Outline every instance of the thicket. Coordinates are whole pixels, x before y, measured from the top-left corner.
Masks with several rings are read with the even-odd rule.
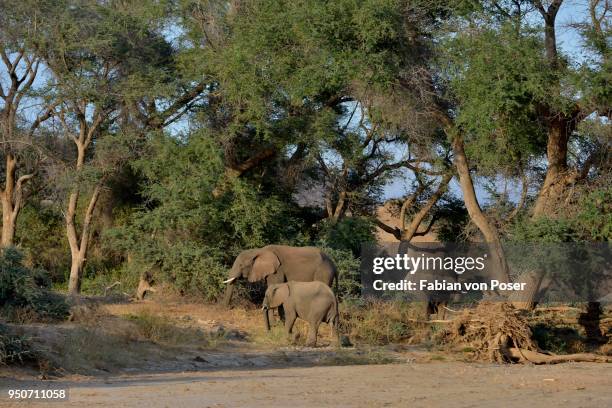
[[[35,320],[50,320],[63,319],[68,316],[69,307],[63,296],[50,290],[51,284],[48,274],[44,270],[30,268],[24,265],[24,257],[20,251],[12,247],[6,247],[0,253],[0,312],[10,320],[18,319]]]

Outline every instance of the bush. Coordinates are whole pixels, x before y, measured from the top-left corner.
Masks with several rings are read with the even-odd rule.
[[[335,222],[328,220],[324,221],[319,232],[319,245],[322,246],[339,250],[350,251],[356,258],[360,255],[362,243],[376,243],[374,225],[370,219],[363,217],[347,217]]]
[[[575,218],[575,228],[579,235],[585,240],[604,241],[608,242],[612,240],[612,187],[594,191],[589,194],[580,201],[580,210]]]
[[[23,254],[12,246],[1,250],[0,257],[0,305],[9,317],[14,317],[17,310],[25,310],[27,315],[35,319],[62,319],[68,316],[69,307],[62,296],[49,291],[50,281],[45,271],[38,269],[33,269],[23,266]]]
[[[81,291],[83,294],[99,296],[126,293],[134,293],[138,285],[140,274],[144,267],[136,262],[127,263],[115,268],[100,271],[92,276],[83,276]],[[115,285],[116,281],[120,283]]]
[[[44,206],[34,200],[30,201],[21,211],[17,220],[17,224],[15,242],[19,242],[19,247],[23,249],[27,265],[48,271],[49,275],[54,282],[62,282],[65,278],[65,274],[70,268],[70,252],[66,242],[65,229],[65,220],[60,210],[52,206]]]
[[[5,365],[17,363],[22,363],[28,360],[36,359],[36,353],[33,351],[26,338],[9,333],[8,328],[5,326],[0,324],[0,365]]]
[[[612,188],[606,188],[593,191],[587,194],[575,204],[565,209],[565,215],[561,217],[550,218],[542,217],[532,220],[528,218],[517,219],[510,232],[510,240],[522,242],[561,242],[598,241],[609,242],[612,238],[612,192]]]
[[[322,247],[322,249],[334,262],[336,264],[338,276],[338,297],[341,299],[360,295],[361,289],[360,271],[359,270],[360,262],[358,258],[354,257],[352,251]]]

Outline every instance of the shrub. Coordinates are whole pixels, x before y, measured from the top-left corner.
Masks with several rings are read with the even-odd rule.
[[[121,266],[110,269],[100,271],[92,276],[83,276],[83,280],[81,290],[83,294],[96,295],[100,296],[107,295],[125,293],[131,293],[135,292],[139,282],[139,276],[144,267],[136,262],[130,263],[125,263]]]
[[[335,222],[329,220],[323,222],[319,236],[319,245],[335,249],[346,251],[351,251],[355,257],[360,255],[362,243],[376,243],[374,225],[370,219],[363,217],[347,217]]]
[[[28,204],[24,206],[17,219],[17,224],[15,240],[23,250],[27,264],[35,268],[41,268],[47,271],[52,280],[58,282],[64,280],[66,271],[70,269],[70,252],[66,242],[65,233],[65,220],[60,210],[54,206],[42,205],[34,200],[29,200]]]
[[[9,333],[8,328],[5,326],[0,324],[0,365],[5,365],[17,363],[22,363],[28,360],[36,359],[36,354],[29,344],[26,338]]]
[[[359,270],[360,262],[358,258],[354,257],[352,251],[330,248],[322,248],[325,253],[333,260],[336,265],[339,279],[338,282],[338,297],[341,299],[359,295],[361,290],[360,270]]]
[[[171,283],[184,294],[192,295],[200,297],[207,301],[213,301],[221,294],[224,288],[222,282],[225,278],[226,270],[221,263],[217,260],[216,253],[208,248],[200,246],[196,243],[186,243],[177,245],[166,253],[164,259],[161,269],[164,279]]]
[[[534,242],[566,242],[589,241],[600,241],[609,242],[612,238],[612,207],[610,203],[612,199],[612,188],[606,188],[593,191],[587,194],[575,204],[565,209],[564,217],[541,217],[534,220],[527,218],[517,219],[510,232],[510,237],[513,241]]]
[[[45,271],[38,269],[33,269],[23,266],[23,254],[15,248],[9,247],[0,251],[0,305],[9,317],[16,315],[15,311],[20,309],[35,319],[64,319],[68,314],[69,308],[63,297],[49,290],[50,282]]]

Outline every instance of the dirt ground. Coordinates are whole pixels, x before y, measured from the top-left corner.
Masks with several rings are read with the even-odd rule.
[[[68,407],[145,407],[149,408],[176,407],[426,407],[608,407],[612,406],[612,372],[608,365],[587,363],[550,366],[502,366],[453,362],[449,363],[409,363],[385,365],[317,367],[299,368],[292,367],[252,370],[239,369],[233,370],[184,372],[149,375],[127,375],[90,379],[67,379],[55,385],[69,388],[69,400],[57,404]],[[40,387],[40,382],[12,381],[2,385],[17,388]],[[28,402],[18,403],[0,400],[3,407],[48,406],[48,403],[32,404]]]
[[[86,307],[69,322],[55,325],[35,324],[19,326],[47,352],[53,366],[63,368],[45,371],[43,380],[38,367],[22,368],[0,367],[0,407],[60,406],[73,407],[275,407],[532,407],[612,407],[612,368],[611,364],[573,363],[546,366],[485,364],[464,362],[461,353],[445,353],[418,346],[355,347],[339,349],[330,344],[329,330],[324,327],[318,349],[286,344],[279,327],[271,333],[264,332],[260,311],[237,308],[229,311],[216,306],[165,301],[151,302],[105,304],[97,308]],[[7,398],[7,389],[68,389],[70,399],[53,403],[11,400]],[[151,316],[163,316],[162,323]]]

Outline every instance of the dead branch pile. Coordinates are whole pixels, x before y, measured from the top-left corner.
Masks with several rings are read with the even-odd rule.
[[[554,355],[541,351],[536,343],[532,338],[532,333],[525,317],[509,303],[499,303],[483,302],[473,309],[467,309],[461,312],[446,329],[441,332],[439,339],[442,343],[457,348],[468,348],[474,351],[474,359],[499,363],[530,362],[536,364],[552,364],[567,361],[609,361],[606,357],[588,354]]]

